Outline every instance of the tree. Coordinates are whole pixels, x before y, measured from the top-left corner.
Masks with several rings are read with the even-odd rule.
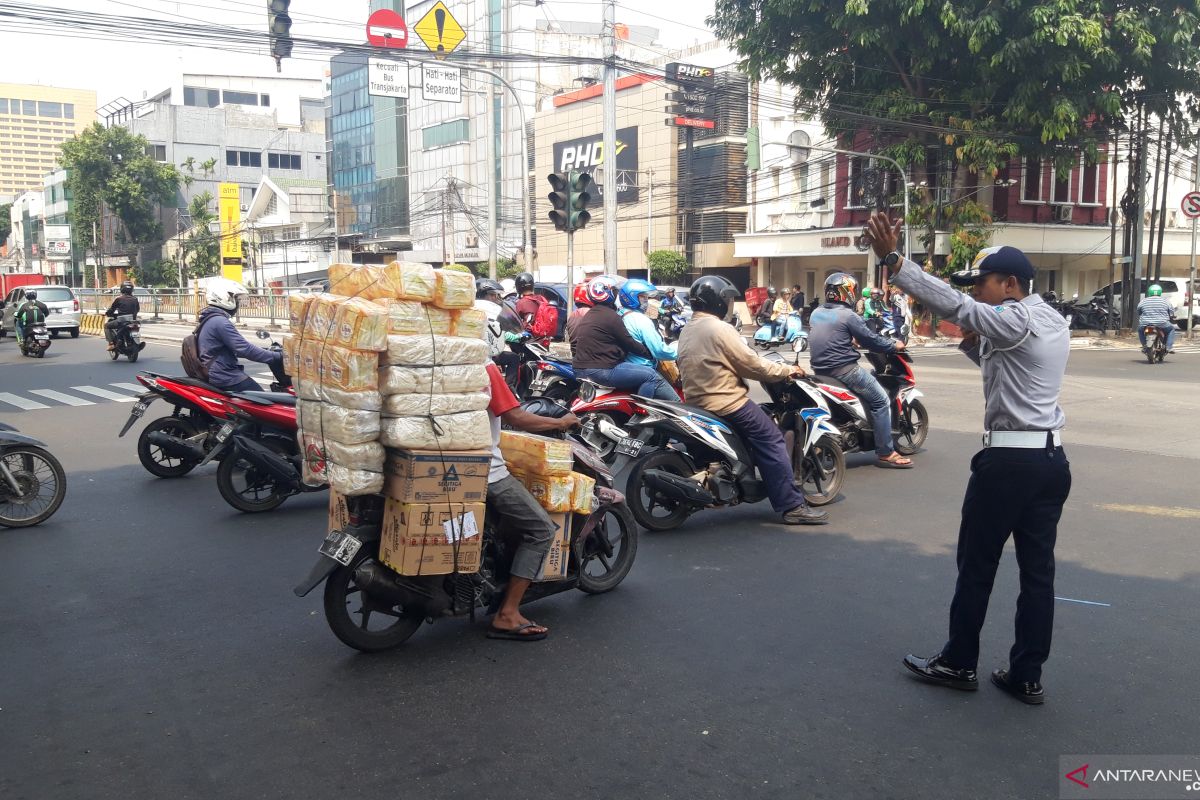
[[[1167,9],[1149,0],[953,0],[935,4],[922,0],[718,0],[709,24],[743,56],[743,68],[756,79],[772,78],[796,88],[798,107],[815,112],[843,143],[882,149],[905,165],[921,165],[934,158],[933,181],[919,193],[917,216],[936,226],[944,209],[953,218],[957,204],[969,199],[973,172],[988,184],[1018,154],[1051,158],[1062,172],[1078,161],[1080,151],[1094,162],[1098,146],[1142,110],[1163,119],[1176,138],[1186,134],[1200,113],[1195,87],[1200,84],[1200,9],[1195,0]]]
[[[656,250],[647,255],[647,264],[651,278],[658,283],[668,284],[681,278],[690,270],[686,257],[682,254],[672,250]]]
[[[210,277],[220,274],[220,243],[218,235],[211,230],[212,223],[218,219],[210,208],[214,197],[208,192],[203,192],[191,199],[188,209],[193,226],[183,236],[181,257],[184,265],[184,272],[187,277]]]
[[[119,219],[121,229],[120,240],[132,244],[146,244],[162,240],[162,231],[157,212],[160,204],[173,202],[179,185],[179,174],[172,165],[158,163],[146,152],[147,140],[120,127],[105,128],[97,122],[62,145],[59,163],[69,171],[68,186],[72,194],[70,214],[72,227],[84,241],[90,240],[88,233],[99,223],[101,203]]]
[[[12,228],[11,221],[11,215],[12,203],[0,205],[0,242],[6,241],[11,233]]]
[[[499,258],[497,261],[497,279],[502,280],[508,278],[514,278],[526,269],[518,264],[514,258]]]
[[[134,281],[138,286],[153,287],[174,286],[177,282],[177,266],[169,260],[151,260],[134,268]]]

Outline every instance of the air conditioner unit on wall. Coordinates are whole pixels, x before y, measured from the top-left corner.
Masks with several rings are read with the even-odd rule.
[[[1052,205],[1054,218],[1056,221],[1063,222],[1071,222],[1074,206],[1069,204]]]

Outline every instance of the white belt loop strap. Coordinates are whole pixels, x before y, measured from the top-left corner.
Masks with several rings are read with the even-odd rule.
[[[1048,434],[1053,443],[1053,447],[1061,447],[1061,431],[1057,430],[1051,432],[1043,431],[986,431],[983,435],[983,448],[1000,447],[1033,449],[1048,448]]]

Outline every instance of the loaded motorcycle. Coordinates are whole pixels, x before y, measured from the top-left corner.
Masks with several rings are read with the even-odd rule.
[[[514,550],[511,539],[520,532],[498,529],[491,514],[485,515],[480,568],[477,573],[457,573],[414,577],[402,576],[380,560],[384,498],[371,495],[347,498],[349,525],[330,532],[320,547],[318,561],[306,579],[293,590],[301,598],[324,582],[324,613],[331,630],[344,644],[366,653],[392,649],[409,639],[422,624],[444,617],[495,613],[504,597]],[[533,583],[525,593],[523,603],[574,589],[595,595],[613,590],[628,574],[637,552],[638,532],[622,494],[614,489],[612,474],[584,444],[571,439],[576,470],[596,479],[595,501],[590,515],[572,514],[567,577],[557,581]]]
[[[644,413],[630,420],[626,426],[633,434],[616,446],[618,456],[612,469],[619,475],[628,474],[627,494],[634,519],[646,529],[661,531],[675,529],[691,515],[704,508],[758,502],[767,496],[765,483],[759,478],[749,447],[723,419],[700,408],[639,397]],[[785,388],[766,386],[774,398],[768,412],[788,426],[784,437],[792,451],[798,485],[811,505],[824,505],[836,498],[844,471],[844,461],[837,439],[838,431],[829,418],[829,412],[816,407],[796,408]]]
[[[928,433],[928,413],[920,399],[924,395],[916,387],[916,379],[911,367],[912,356],[906,350],[888,354],[869,352],[865,355],[874,368],[876,378],[890,399],[895,451],[907,456],[917,453],[923,445]],[[811,407],[827,408],[840,433],[841,444],[845,452],[865,452],[874,450],[874,438],[870,411],[856,394],[839,381],[829,375],[815,375],[814,384],[825,404],[814,402]]]
[[[21,434],[13,427],[0,422],[0,526],[13,528],[37,525],[52,516],[61,505],[66,493],[66,477],[62,465],[46,448],[44,443],[32,437]]]

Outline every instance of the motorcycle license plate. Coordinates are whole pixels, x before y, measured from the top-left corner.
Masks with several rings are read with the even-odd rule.
[[[234,426],[230,423],[226,423],[218,432],[216,435],[216,440],[221,443],[224,443],[229,437],[232,434]]]
[[[633,457],[638,456],[644,444],[642,440],[630,437],[627,437],[620,440],[616,446],[616,451],[620,454],[627,455]]]
[[[141,401],[131,408],[130,415],[134,420],[142,417],[147,409],[149,404],[145,401]]]
[[[339,531],[330,531],[319,549],[320,554],[330,558],[345,566],[349,564],[362,546],[362,542],[350,534]]]

